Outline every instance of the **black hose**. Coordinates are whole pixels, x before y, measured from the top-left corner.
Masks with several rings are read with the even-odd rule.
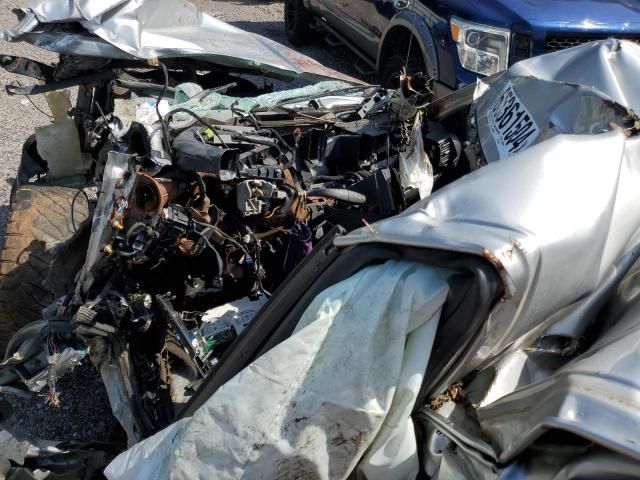
[[[196,173],[195,177],[196,179],[196,183],[197,183],[200,190],[200,197],[197,201],[197,205],[202,206],[204,205],[204,202],[207,195],[207,189],[202,177]]]
[[[341,175],[332,176],[326,175],[320,175],[318,176],[312,177],[307,183],[329,182],[334,181],[342,181],[346,179],[348,177]]]
[[[88,207],[90,202],[88,195],[84,190],[85,189],[81,189],[75,194],[72,200],[71,205],[71,210],[70,214],[71,218],[71,223],[74,233],[77,232],[77,226],[75,222],[75,204],[79,195],[83,193],[86,199]]]
[[[268,128],[264,128],[263,130],[267,133],[268,133],[276,137],[289,151],[293,152],[295,149],[289,145],[279,133],[274,129]],[[259,130],[255,133],[259,134],[262,130]]]
[[[142,222],[137,222],[129,228],[126,234],[125,241],[127,246],[131,246],[131,241],[134,237],[143,232],[147,229],[147,225]]]
[[[262,145],[277,149],[281,156],[285,157],[284,153],[281,149],[276,143],[265,140],[247,137],[241,134],[233,132],[235,133],[231,133],[232,138],[246,142],[255,144]]]
[[[137,81],[127,81],[118,79],[114,82],[117,86],[131,90],[161,91],[161,93],[164,89],[166,94],[175,94],[175,88],[167,87],[166,90],[164,85],[152,83]]]
[[[218,251],[205,235],[200,232],[199,233],[196,229],[195,233],[202,238],[206,245],[211,249],[215,256],[218,268],[218,275],[221,276],[224,270],[222,257]]]
[[[276,137],[292,154],[296,150],[284,140],[284,139],[276,130],[269,128],[262,128],[252,114],[248,113],[256,129],[253,133],[257,135],[264,133],[268,133]],[[244,136],[236,131],[231,131],[221,128],[221,130],[231,134],[232,138],[267,146],[275,147],[283,157],[285,156],[281,149],[274,143],[263,141],[255,141],[252,139]],[[233,113],[243,114],[246,112],[237,111],[232,109]]]
[[[223,140],[218,133],[217,129],[214,126],[207,122],[201,117],[195,113],[188,109],[181,107],[171,110],[164,118],[164,121],[168,123],[173,117],[177,113],[184,113],[189,115],[195,119],[204,126],[209,128],[217,135],[218,139],[224,148],[229,148],[227,144]]]
[[[287,184],[283,184],[279,187],[289,191],[290,195],[287,195],[287,198],[283,204],[279,209],[276,216],[280,218],[285,217],[288,213],[294,201],[298,194],[295,188]]]
[[[307,192],[307,196],[312,197],[327,197],[348,203],[357,204],[367,204],[367,197],[363,194],[345,189],[323,188],[315,188]]]
[[[248,257],[252,257],[249,251],[239,242],[219,228],[215,227],[216,233],[224,237],[228,241],[237,247]],[[212,225],[197,221],[192,218],[191,221],[195,224],[199,225],[206,228],[211,228]]]

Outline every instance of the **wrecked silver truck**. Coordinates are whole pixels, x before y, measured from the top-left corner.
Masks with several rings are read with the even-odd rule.
[[[426,78],[399,76],[399,89],[391,92],[344,78],[270,41],[230,28],[179,0],[95,2],[35,1],[5,38],[27,41],[62,54],[55,67],[3,56],[3,67],[39,79],[39,85],[6,87],[14,94],[46,94],[54,121],[28,142],[14,194],[15,227],[24,246],[0,286],[26,272],[48,303],[39,308],[25,301],[1,319],[9,338],[0,372],[0,473],[7,478],[364,478],[368,479],[531,478],[636,478],[640,459],[638,360],[637,262],[640,251],[638,200],[640,100],[632,84],[640,69],[640,46],[611,39],[526,61],[487,81],[433,102]],[[310,86],[268,93],[251,81],[256,74],[313,80]],[[45,238],[37,221],[63,218],[60,237]],[[156,9],[159,5],[184,14],[168,20]],[[64,90],[78,86],[75,108]]]

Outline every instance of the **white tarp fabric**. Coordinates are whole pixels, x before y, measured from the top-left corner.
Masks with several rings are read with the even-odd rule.
[[[424,146],[422,114],[417,114],[414,121],[411,141],[409,146],[405,152],[400,152],[400,173],[402,186],[405,188],[413,187],[418,189],[421,199],[427,198],[432,193],[434,182],[433,167]]]
[[[105,473],[110,480],[147,478],[162,479],[344,479],[356,469],[370,480],[415,478],[418,468],[414,432],[409,416],[425,373],[442,307],[448,292],[446,271],[407,262],[390,261],[384,264],[370,267],[324,291],[309,306],[291,337],[258,359],[220,389],[192,418],[181,421],[123,453],[110,464]]]

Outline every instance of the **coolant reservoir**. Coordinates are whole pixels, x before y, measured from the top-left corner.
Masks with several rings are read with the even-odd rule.
[[[48,163],[48,176],[51,180],[87,174],[91,165],[91,159],[89,155],[82,153],[79,135],[75,121],[67,115],[71,107],[69,91],[57,91],[46,94],[46,98],[54,118],[53,124],[35,128],[36,143],[38,154]]]

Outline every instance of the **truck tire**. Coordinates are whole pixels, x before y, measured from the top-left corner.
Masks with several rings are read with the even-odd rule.
[[[311,29],[312,16],[310,12],[305,8],[302,0],[285,0],[284,5],[284,10],[285,30],[289,42],[295,46],[300,46],[308,44],[313,41],[313,33]]]
[[[9,340],[14,333],[25,325],[42,317],[42,309],[51,304],[55,296],[43,283],[61,245],[73,237],[78,226],[89,217],[89,203],[82,191],[74,188],[28,184],[17,188],[13,196],[9,218],[6,229],[5,244],[0,254],[0,352],[3,353]]]
[[[398,88],[397,77],[405,66],[408,74],[411,75],[422,72],[422,73],[426,73],[425,64],[423,58],[413,53],[407,57],[406,54],[396,53],[387,58],[381,69],[380,79],[382,87],[393,89]]]

